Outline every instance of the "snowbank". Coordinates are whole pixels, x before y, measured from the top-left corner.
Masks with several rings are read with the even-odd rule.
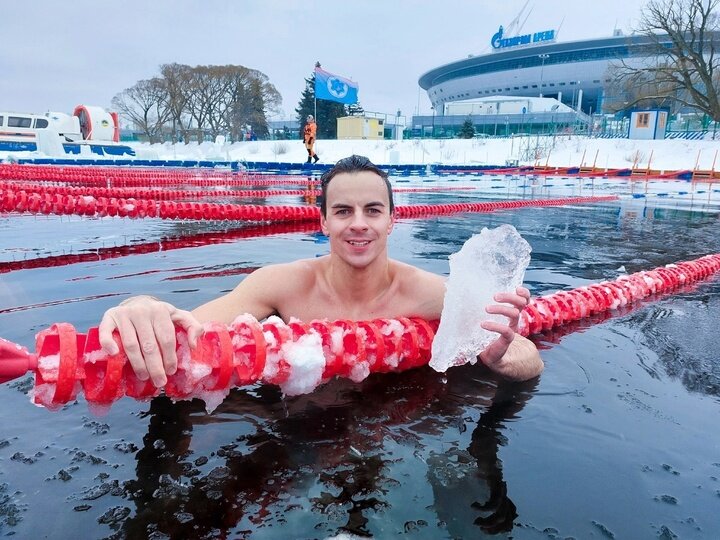
[[[654,141],[619,139],[600,139],[577,136],[559,136],[555,137],[517,137],[506,139],[469,139],[381,141],[367,140],[319,140],[315,146],[322,163],[332,163],[351,154],[361,154],[380,164],[505,165],[508,160],[518,160],[520,164],[533,164],[559,166],[592,166],[614,168],[636,167],[669,170],[693,169],[697,161],[699,169],[711,169],[719,145],[717,140],[662,140]],[[300,140],[282,141],[257,141],[228,144],[134,144],[138,157],[148,159],[207,159],[299,163],[305,161],[307,154]],[[715,168],[720,167],[720,162],[715,162]]]
[[[363,140],[318,140],[315,148],[322,163],[332,163],[351,154],[365,155],[375,163],[385,165],[406,164],[483,165],[503,166],[510,161],[525,164],[551,165],[560,167],[577,166],[596,166],[602,168],[648,168],[664,170],[682,170],[696,168],[703,169],[720,168],[720,163],[717,159],[718,141],[677,139],[652,141],[620,139],[600,139],[577,136],[536,137],[516,137],[502,139],[452,139],[387,141]],[[205,142],[201,144],[160,144],[130,143],[137,153],[136,159],[165,159],[300,163],[305,161],[307,154],[300,140],[281,141],[257,141],[226,144]],[[38,152],[0,152],[0,159],[52,157]]]

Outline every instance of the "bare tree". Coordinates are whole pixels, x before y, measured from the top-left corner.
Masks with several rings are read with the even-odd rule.
[[[141,132],[147,136],[149,142],[160,142],[162,138],[162,129],[171,116],[167,104],[167,92],[163,79],[154,78],[149,80],[142,80],[113,98],[112,104],[119,112],[132,121]]]
[[[720,0],[650,0],[643,10],[637,33],[647,38],[642,44],[631,46],[631,57],[611,67],[613,84],[620,93],[625,92],[624,106],[673,104],[696,109],[703,112],[716,121],[720,121],[720,21],[719,10]]]
[[[193,67],[175,63],[171,64],[165,64],[160,67],[161,74],[164,81],[167,92],[167,106],[171,114],[172,128],[172,141],[176,143],[180,136],[184,141],[188,141],[191,121],[187,111],[187,103],[189,98],[188,91],[189,83]]]
[[[250,125],[257,136],[264,136],[268,134],[267,115],[275,112],[282,101],[280,94],[262,72],[242,66],[190,66],[173,63],[161,66],[162,77],[139,82],[114,98],[113,103],[124,116],[134,122],[153,142],[162,138],[163,131],[171,133],[174,141],[180,137],[187,142],[193,132],[200,143],[207,136],[214,138],[219,135],[229,133],[234,140],[240,140],[246,126]]]
[[[278,106],[282,103],[282,99],[278,91],[269,81],[266,75],[259,71],[241,66],[226,66],[226,89],[225,100],[223,104],[223,114],[224,124],[234,140],[239,140],[245,127],[249,125],[257,136],[262,137],[268,135],[267,115],[276,113]]]

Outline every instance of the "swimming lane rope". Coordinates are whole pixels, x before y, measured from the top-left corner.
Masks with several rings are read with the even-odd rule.
[[[242,315],[231,324],[208,323],[195,349],[190,349],[184,331],[177,332],[178,371],[169,378],[163,393],[175,399],[203,398],[211,409],[224,398],[232,387],[262,382],[279,385],[288,396],[310,392],[320,383],[336,376],[361,381],[371,373],[405,370],[428,363],[437,322],[415,318],[379,319],[368,321],[291,321],[287,324],[274,316],[261,323],[249,315]],[[34,403],[54,410],[83,393],[90,405],[107,406],[123,396],[149,400],[161,392],[148,381],[140,381],[135,375],[115,335],[121,352],[113,356],[106,355],[100,348],[97,328],[92,328],[85,334],[77,333],[70,323],[57,323],[36,335],[36,353],[31,353],[25,348],[0,338],[0,382],[5,382],[31,371],[35,374]],[[668,293],[711,276],[720,271],[720,254],[713,254],[587,286],[534,298],[521,314],[519,333],[526,336],[632,303],[655,294]]]
[[[46,185],[33,182],[13,182],[0,180],[0,189],[5,189],[30,193],[58,195],[84,196],[113,198],[167,200],[210,198],[252,198],[276,196],[320,195],[321,191],[317,189],[246,189],[242,190],[216,189],[183,189],[104,187],[78,187],[63,185]],[[425,187],[393,187],[393,193],[452,191],[475,191],[477,187],[453,186],[429,186]]]
[[[53,193],[39,193],[8,189],[0,189],[0,211],[51,215],[112,216],[135,218],[150,218],[198,220],[288,221],[319,219],[321,210],[316,206],[274,206],[161,201],[151,199],[113,198]],[[487,212],[496,210],[540,206],[559,206],[570,204],[603,202],[617,200],[618,196],[598,196],[594,197],[573,197],[550,199],[529,199],[468,203],[398,206],[395,210],[396,217],[403,218],[432,215],[443,215],[464,212]]]

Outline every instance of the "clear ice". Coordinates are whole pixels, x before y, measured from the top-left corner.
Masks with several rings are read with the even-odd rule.
[[[444,372],[450,367],[477,362],[477,355],[499,335],[484,329],[480,326],[481,321],[492,320],[507,324],[507,317],[487,313],[485,309],[488,305],[497,303],[492,297],[499,292],[512,292],[523,283],[524,274],[530,260],[530,246],[511,225],[502,225],[494,229],[483,228],[481,232],[471,237],[458,252],[449,256],[450,275],[446,283],[446,292],[439,327],[433,342],[430,366],[437,371]]]

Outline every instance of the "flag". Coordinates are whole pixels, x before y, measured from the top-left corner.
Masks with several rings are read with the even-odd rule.
[[[358,102],[358,84],[350,80],[330,73],[316,66],[315,71],[315,95],[316,99],[320,99],[334,101],[346,104],[354,104]]]

